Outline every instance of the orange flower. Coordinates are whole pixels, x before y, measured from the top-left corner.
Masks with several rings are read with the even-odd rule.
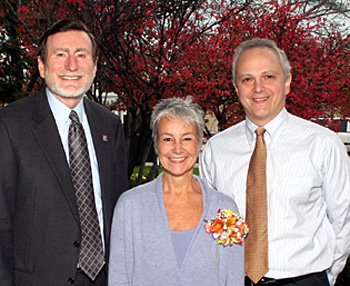
[[[220,234],[224,231],[223,226],[224,228],[224,223],[222,219],[220,218],[216,218],[214,222],[211,227],[211,232],[217,234],[221,233]]]
[[[235,243],[243,244],[243,238],[247,235],[248,231],[248,227],[244,222],[242,216],[234,214],[230,209],[219,209],[218,212],[217,217],[205,222],[205,230],[208,234],[212,234],[214,239],[218,239],[217,244],[223,244],[223,246],[232,245]]]

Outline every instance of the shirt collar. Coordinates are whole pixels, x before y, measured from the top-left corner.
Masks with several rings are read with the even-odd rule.
[[[278,136],[288,120],[288,113],[284,107],[279,114],[273,119],[267,123],[264,127],[266,131],[265,135],[265,137],[267,133],[269,137],[273,140]],[[249,141],[250,142],[254,141],[255,135],[255,130],[260,126],[258,126],[251,121],[248,117],[246,117],[246,121],[245,123],[247,128],[246,129],[246,134]]]
[[[58,127],[59,128],[63,127],[69,118],[69,115],[71,111],[72,110],[54,96],[46,86],[46,92],[49,104]],[[83,118],[84,108],[83,100],[80,100],[79,104],[73,109],[77,112],[80,122],[82,123]]]
[[[264,127],[270,135],[272,139],[276,139],[281,132],[283,128],[287,123],[288,119],[288,113],[286,109],[284,107],[281,111],[274,119],[267,123]]]

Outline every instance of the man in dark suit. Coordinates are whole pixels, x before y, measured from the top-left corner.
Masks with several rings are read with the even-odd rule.
[[[110,228],[113,208],[119,196],[127,187],[126,154],[122,127],[119,118],[103,107],[83,97],[91,85],[95,76],[97,65],[96,44],[94,38],[81,22],[71,19],[66,19],[58,22],[45,32],[39,44],[38,63],[40,75],[45,79],[46,87],[37,93],[10,105],[0,111],[0,282],[2,286],[17,285],[57,286],[66,285],[106,285],[106,273],[108,260]],[[70,115],[73,110],[84,130],[84,142],[87,142],[88,165],[91,195],[93,206],[90,210],[94,217],[100,249],[100,264],[93,275],[86,270],[94,264],[94,255],[89,252],[87,264],[82,258],[81,248],[88,248],[92,253],[93,243],[88,236],[90,225],[83,227],[84,215],[81,211],[82,205],[78,203],[77,190],[72,174],[71,144],[68,139],[72,122]]]

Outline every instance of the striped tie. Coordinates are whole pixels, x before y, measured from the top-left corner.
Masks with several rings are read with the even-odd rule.
[[[75,191],[76,200],[79,212],[81,227],[81,234],[82,238],[80,251],[79,264],[81,269],[94,281],[96,277],[104,265],[105,261],[103,250],[102,241],[99,222],[95,204],[94,194],[92,184],[92,175],[89,156],[85,134],[76,112],[72,110],[69,117],[71,120],[68,139],[69,147],[69,156],[72,181]]]

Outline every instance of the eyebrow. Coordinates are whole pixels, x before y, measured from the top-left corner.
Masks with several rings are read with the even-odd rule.
[[[275,74],[279,72],[275,70],[266,70],[268,71],[264,71],[260,74],[264,74],[275,73]],[[238,79],[239,78],[247,76],[251,76],[253,74],[248,72],[246,73],[245,73],[238,75]]]
[[[158,135],[160,136],[158,137],[166,135],[167,136],[173,136],[173,133],[165,132]],[[182,135],[182,136],[186,136],[191,135],[195,136],[195,134],[191,132],[187,132],[183,134]]]
[[[262,74],[271,73],[278,73],[278,71],[276,70],[270,70],[262,72]]]
[[[67,48],[56,48],[54,51],[54,52],[63,51],[65,52],[69,52],[69,49]],[[84,51],[89,53],[88,49],[84,48],[78,48],[73,52],[75,53],[79,52]]]

